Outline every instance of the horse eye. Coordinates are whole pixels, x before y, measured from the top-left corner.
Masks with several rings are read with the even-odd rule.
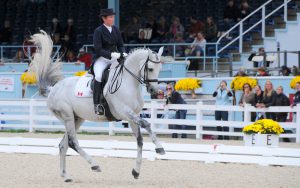
[[[153,68],[149,68],[148,70],[149,72],[153,72]]]

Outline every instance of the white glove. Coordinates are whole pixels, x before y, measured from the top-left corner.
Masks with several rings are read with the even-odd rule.
[[[123,57],[127,57],[128,55],[128,54],[124,52],[123,54],[122,52]]]
[[[121,54],[116,52],[112,52],[111,55],[111,59],[116,60],[114,59],[119,59],[121,55]]]

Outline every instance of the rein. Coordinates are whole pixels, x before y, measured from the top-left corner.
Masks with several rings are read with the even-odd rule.
[[[149,79],[148,76],[148,64],[149,62],[153,63],[158,64],[161,62],[159,61],[154,61],[150,59],[149,54],[145,62],[139,71],[140,73],[144,67],[144,74],[143,78],[140,78],[140,77],[136,75],[125,66],[124,61],[125,63],[124,59],[121,60],[115,69],[112,79],[112,80],[109,86],[108,91],[111,93],[109,94],[114,94],[120,87],[122,83],[122,77],[124,70],[124,69],[134,78],[141,84],[144,85],[149,85],[149,83],[154,82],[158,82],[158,79]]]

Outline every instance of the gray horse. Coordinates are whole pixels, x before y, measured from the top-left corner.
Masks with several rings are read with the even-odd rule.
[[[40,94],[48,97],[47,103],[48,107],[53,114],[64,123],[66,130],[65,134],[59,145],[60,157],[60,173],[65,182],[73,181],[66,171],[66,154],[69,147],[73,149],[77,152],[90,164],[93,171],[100,172],[100,167],[79,145],[76,133],[80,126],[85,120],[101,122],[107,121],[106,117],[95,115],[93,107],[93,102],[92,98],[77,98],[74,93],[75,86],[80,77],[70,77],[63,79],[61,72],[61,63],[57,60],[53,63],[51,57],[53,44],[51,38],[43,31],[40,33],[35,34],[31,37],[31,41],[38,46],[35,54],[33,57],[29,71],[35,72],[37,76],[39,90]],[[128,121],[137,140],[137,157],[135,166],[132,171],[132,175],[137,179],[139,175],[142,161],[142,154],[143,140],[140,128],[144,128],[147,131],[156,147],[157,154],[166,154],[162,146],[151,129],[150,123],[140,117],[139,114],[141,111],[144,103],[141,91],[141,82],[145,83],[149,94],[157,91],[157,79],[161,66],[160,59],[164,48],[160,48],[158,54],[148,49],[136,49],[130,52],[124,63],[123,72],[119,78],[123,81],[115,93],[109,91],[110,84],[114,78],[113,74],[115,70],[119,71],[121,66],[118,66],[118,62],[112,64],[107,84],[104,89],[104,94],[113,115],[118,119]]]

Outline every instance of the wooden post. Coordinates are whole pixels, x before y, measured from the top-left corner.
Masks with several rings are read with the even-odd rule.
[[[196,122],[197,120],[196,127],[196,139],[202,139],[202,135],[203,137],[202,133],[201,135],[203,128],[201,125],[201,121],[203,120],[203,113],[201,109],[200,108],[201,105],[202,107],[203,103],[204,102],[200,101],[197,103],[196,110]]]
[[[151,107],[150,112],[151,116],[150,118],[151,122],[149,123],[151,123],[151,127],[154,133],[155,131],[156,133],[156,127],[154,121],[156,118],[157,120],[157,108],[156,110],[157,102],[155,101],[151,101],[151,105],[150,105]]]
[[[297,104],[296,109],[297,109],[296,112],[296,127],[297,125],[296,130],[296,143],[300,143],[300,104]]]

